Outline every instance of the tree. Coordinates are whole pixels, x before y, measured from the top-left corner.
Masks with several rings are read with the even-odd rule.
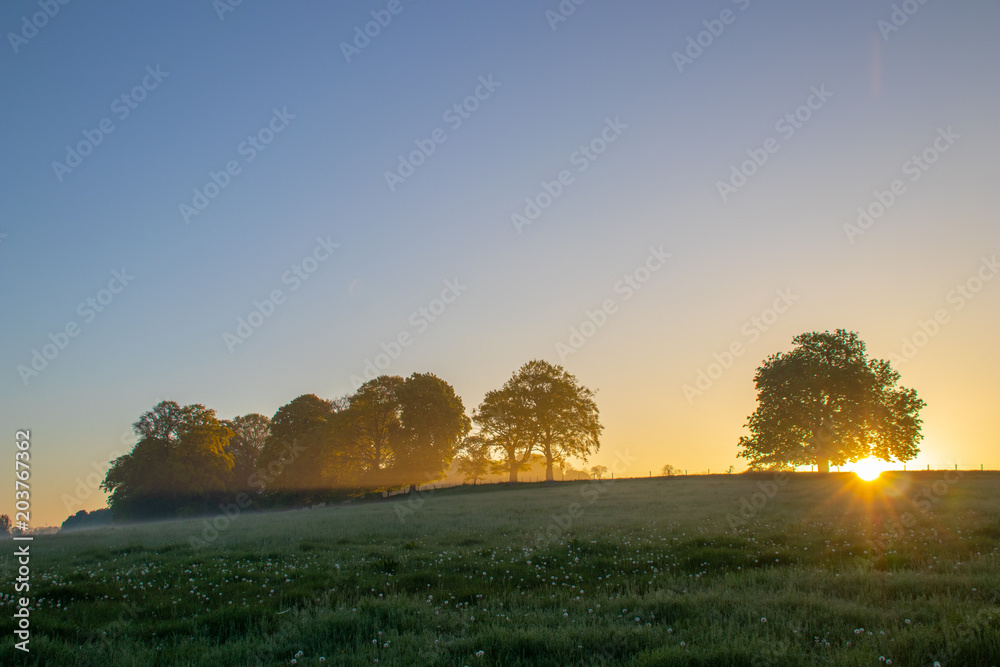
[[[607,467],[602,465],[596,465],[591,468],[591,473],[594,478],[598,480],[602,479],[603,475],[607,473],[608,471]]]
[[[133,427],[140,439],[131,452],[114,460],[101,487],[110,494],[109,505],[116,517],[139,518],[176,515],[179,510],[205,508],[210,500],[219,498],[226,492],[233,465],[233,457],[225,450],[234,433],[216,419],[214,411],[197,404],[182,407],[171,401],[163,401],[139,418]]]
[[[10,536],[11,532],[11,520],[8,514],[2,514],[0,517],[0,538],[6,537]]]
[[[320,399],[315,394],[307,394],[298,397],[277,410],[270,422],[269,433],[257,462],[257,480],[259,486],[268,487],[273,480],[301,451],[299,440],[313,430],[327,422],[336,411],[332,401]]]
[[[112,511],[106,508],[93,511],[89,513],[85,510],[80,510],[76,513],[68,517],[62,524],[60,528],[60,532],[65,532],[108,525],[112,519]]]
[[[465,438],[458,449],[454,461],[458,470],[463,476],[465,482],[474,484],[480,479],[485,477],[496,468],[497,463],[491,458],[491,449],[489,444],[482,436],[473,435]]]
[[[546,481],[554,481],[554,461],[573,456],[586,460],[587,456],[599,449],[599,437],[602,430],[593,392],[577,382],[576,378],[561,367],[539,360],[534,360],[521,367],[509,383],[513,390],[525,394],[529,402],[532,424],[539,451],[546,459]]]
[[[489,392],[473,417],[482,434],[493,447],[503,453],[509,469],[511,482],[517,482],[517,472],[523,468],[535,450],[545,458],[546,481],[554,481],[554,464],[570,456],[584,458],[599,449],[599,437],[602,430],[593,392],[577,382],[576,378],[561,367],[539,360],[534,360],[522,366],[505,384],[502,389]]]
[[[440,478],[451,463],[456,449],[470,430],[471,424],[461,400],[449,384],[432,374],[415,373],[405,380],[398,376],[381,376],[363,384],[351,398],[348,413],[364,471],[371,486],[384,489],[409,487]]]
[[[465,411],[464,404],[451,385],[432,374],[413,373],[398,389],[397,398],[400,404],[400,442],[398,447],[395,477],[397,481],[410,486],[428,482],[442,477],[445,471],[451,464],[456,450],[471,429],[471,422]]]
[[[352,425],[346,412],[333,413],[320,424],[297,438],[295,456],[288,458],[281,469],[269,480],[268,487],[275,499],[300,503],[312,503],[361,494],[364,483],[359,448],[355,440]]]
[[[479,428],[479,433],[491,450],[501,452],[504,467],[509,472],[509,483],[517,483],[519,470],[527,464],[535,446],[534,436],[526,397],[518,394],[506,386],[500,389],[488,392],[480,405],[473,414],[473,420]]]
[[[358,447],[361,464],[367,481],[371,486],[385,488],[390,484],[389,471],[396,463],[399,445],[402,438],[401,409],[398,393],[404,382],[403,377],[383,375],[364,383],[351,398],[348,413],[352,427],[352,436]]]
[[[673,465],[669,464],[665,464],[661,470],[661,475],[666,476],[671,476],[678,475],[679,471]]]
[[[232,476],[234,489],[245,490],[250,488],[249,480],[257,470],[257,462],[270,434],[270,419],[263,415],[250,413],[222,423],[234,433],[227,446],[227,450],[233,458],[234,464]]]
[[[838,330],[833,333],[804,333],[792,340],[796,347],[789,352],[768,357],[755,374],[758,405],[746,424],[751,435],[741,437],[739,457],[748,459],[750,469],[784,469],[815,463],[819,472],[828,472],[831,464],[838,466],[870,456],[884,460],[908,461],[916,456],[921,437],[919,412],[925,404],[912,389],[897,386],[900,376],[887,361],[868,359],[865,345],[857,333]]]

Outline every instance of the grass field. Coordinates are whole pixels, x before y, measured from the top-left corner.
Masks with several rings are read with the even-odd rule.
[[[3,664],[86,665],[373,665],[934,665],[1000,665],[1000,473],[895,473],[869,485],[847,474],[732,475],[462,488],[376,503],[267,514],[242,513],[214,536],[203,519],[39,537],[32,544],[31,654],[14,650],[11,613],[4,614]],[[8,583],[15,577],[14,545],[3,542],[2,571]],[[2,603],[13,613],[13,585],[7,586]]]

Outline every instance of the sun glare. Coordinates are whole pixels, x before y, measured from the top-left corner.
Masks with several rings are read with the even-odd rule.
[[[878,478],[883,471],[887,469],[886,462],[873,458],[866,458],[855,462],[852,472],[864,481],[873,481]]]

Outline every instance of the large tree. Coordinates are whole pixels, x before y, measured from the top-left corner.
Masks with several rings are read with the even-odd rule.
[[[197,404],[182,407],[171,401],[164,401],[142,415],[133,427],[140,440],[130,453],[117,458],[107,472],[102,488],[110,493],[109,504],[116,517],[137,518],[174,515],[181,509],[198,510],[227,493],[233,466],[233,457],[225,450],[233,433],[216,418],[214,411]]]
[[[227,446],[228,453],[233,457],[234,465],[232,476],[234,489],[249,490],[252,486],[249,481],[256,471],[258,459],[270,434],[270,419],[266,416],[255,413],[235,417],[222,423],[234,433]]]
[[[395,466],[402,433],[401,410],[398,394],[405,380],[401,377],[384,375],[364,383],[350,399],[350,406],[347,412],[352,426],[352,437],[357,445],[362,467],[367,478],[372,485],[377,487],[388,486],[389,471]]]
[[[358,494],[363,485],[360,449],[353,438],[353,430],[346,412],[332,413],[325,421],[297,439],[295,456],[289,458],[283,468],[275,474],[268,487],[273,492],[271,496],[280,501],[285,500],[294,503],[314,503]]]
[[[298,397],[277,410],[270,422],[269,432],[257,462],[258,472],[258,486],[268,487],[276,476],[300,454],[304,437],[328,421],[336,410],[334,402],[322,399],[313,394],[307,394]]]
[[[599,437],[603,428],[599,420],[599,413],[592,391],[579,383],[576,378],[561,367],[544,361],[534,360],[521,367],[508,383],[512,390],[528,397],[529,412],[539,452],[545,459],[545,471],[546,481],[554,481],[554,463],[570,457],[577,457],[586,460],[589,455],[599,449]]]
[[[415,373],[405,380],[398,376],[381,376],[365,383],[350,399],[350,406],[346,412],[352,427],[353,436],[365,475],[371,485],[377,488],[395,488],[415,485],[440,478],[451,462],[457,447],[470,429],[470,423],[461,400],[450,385],[434,375]]]
[[[517,483],[519,470],[526,467],[536,445],[529,405],[526,397],[506,387],[488,392],[479,406],[474,412],[473,420],[478,428],[478,435],[482,437],[489,447],[500,454],[508,474],[510,483]]]
[[[755,377],[758,405],[746,424],[751,435],[741,437],[739,457],[748,459],[750,469],[787,468],[814,463],[820,472],[828,472],[831,464],[839,466],[868,457],[905,462],[915,457],[919,450],[916,444],[921,440],[919,411],[925,404],[912,389],[898,386],[900,376],[887,361],[868,358],[865,345],[856,332],[838,331],[803,333],[792,340],[795,346],[790,352],[771,355],[757,370]]]
[[[532,454],[536,452],[545,458],[546,481],[554,481],[554,465],[568,457],[586,458],[599,448],[599,437],[602,430],[593,391],[578,383],[576,378],[561,367],[544,361],[534,360],[522,366],[505,384],[502,389],[489,392],[473,417],[479,429],[479,434],[496,450],[502,453],[507,463],[510,482],[517,482],[518,471],[526,467]]]
[[[413,373],[399,388],[397,396],[401,407],[400,414],[401,436],[397,456],[397,472],[395,476],[399,482],[411,486],[442,478],[445,470],[450,466],[457,449],[471,429],[471,421],[466,414],[464,404],[451,385],[430,373]]]

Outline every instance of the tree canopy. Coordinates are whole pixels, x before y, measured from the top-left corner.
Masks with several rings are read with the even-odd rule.
[[[215,511],[217,505],[239,500],[242,508],[248,501],[266,506],[299,505],[405,490],[442,478],[453,465],[472,482],[492,473],[508,472],[515,482],[519,468],[545,464],[547,480],[553,479],[553,464],[564,465],[568,456],[585,458],[599,447],[600,424],[593,393],[562,368],[539,360],[523,365],[500,390],[489,392],[475,414],[478,433],[470,436],[473,424],[452,385],[430,373],[414,373],[408,377],[382,375],[363,384],[352,394],[331,401],[307,393],[278,408],[271,418],[254,412],[220,422],[214,411],[200,404],[182,406],[172,401],[159,402],[132,425],[139,440],[129,453],[114,460],[102,483],[115,519],[136,519]],[[494,452],[505,458],[495,461]]]
[[[101,487],[110,493],[109,505],[116,516],[132,518],[175,514],[178,509],[196,511],[222,495],[227,489],[234,463],[226,448],[233,432],[217,420],[214,411],[197,404],[182,407],[171,401],[163,401],[142,416],[132,427],[140,439],[131,452],[114,460]]]
[[[532,454],[536,452],[545,458],[547,482],[554,480],[554,464],[572,456],[584,459],[599,449],[599,437],[602,430],[593,391],[578,383],[576,378],[561,367],[544,361],[534,360],[522,366],[500,389],[488,393],[473,416],[480,435],[490,447],[501,455],[506,464],[511,482],[516,482],[519,470],[527,464]]]
[[[739,457],[748,459],[750,469],[788,468],[815,463],[819,471],[828,473],[830,464],[839,466],[868,457],[906,462],[916,456],[921,435],[920,411],[925,405],[914,390],[898,386],[900,376],[886,360],[868,359],[865,345],[857,333],[838,330],[833,333],[804,333],[793,339],[794,348],[789,352],[770,355],[756,371],[757,407],[746,424],[751,435],[741,437]]]

